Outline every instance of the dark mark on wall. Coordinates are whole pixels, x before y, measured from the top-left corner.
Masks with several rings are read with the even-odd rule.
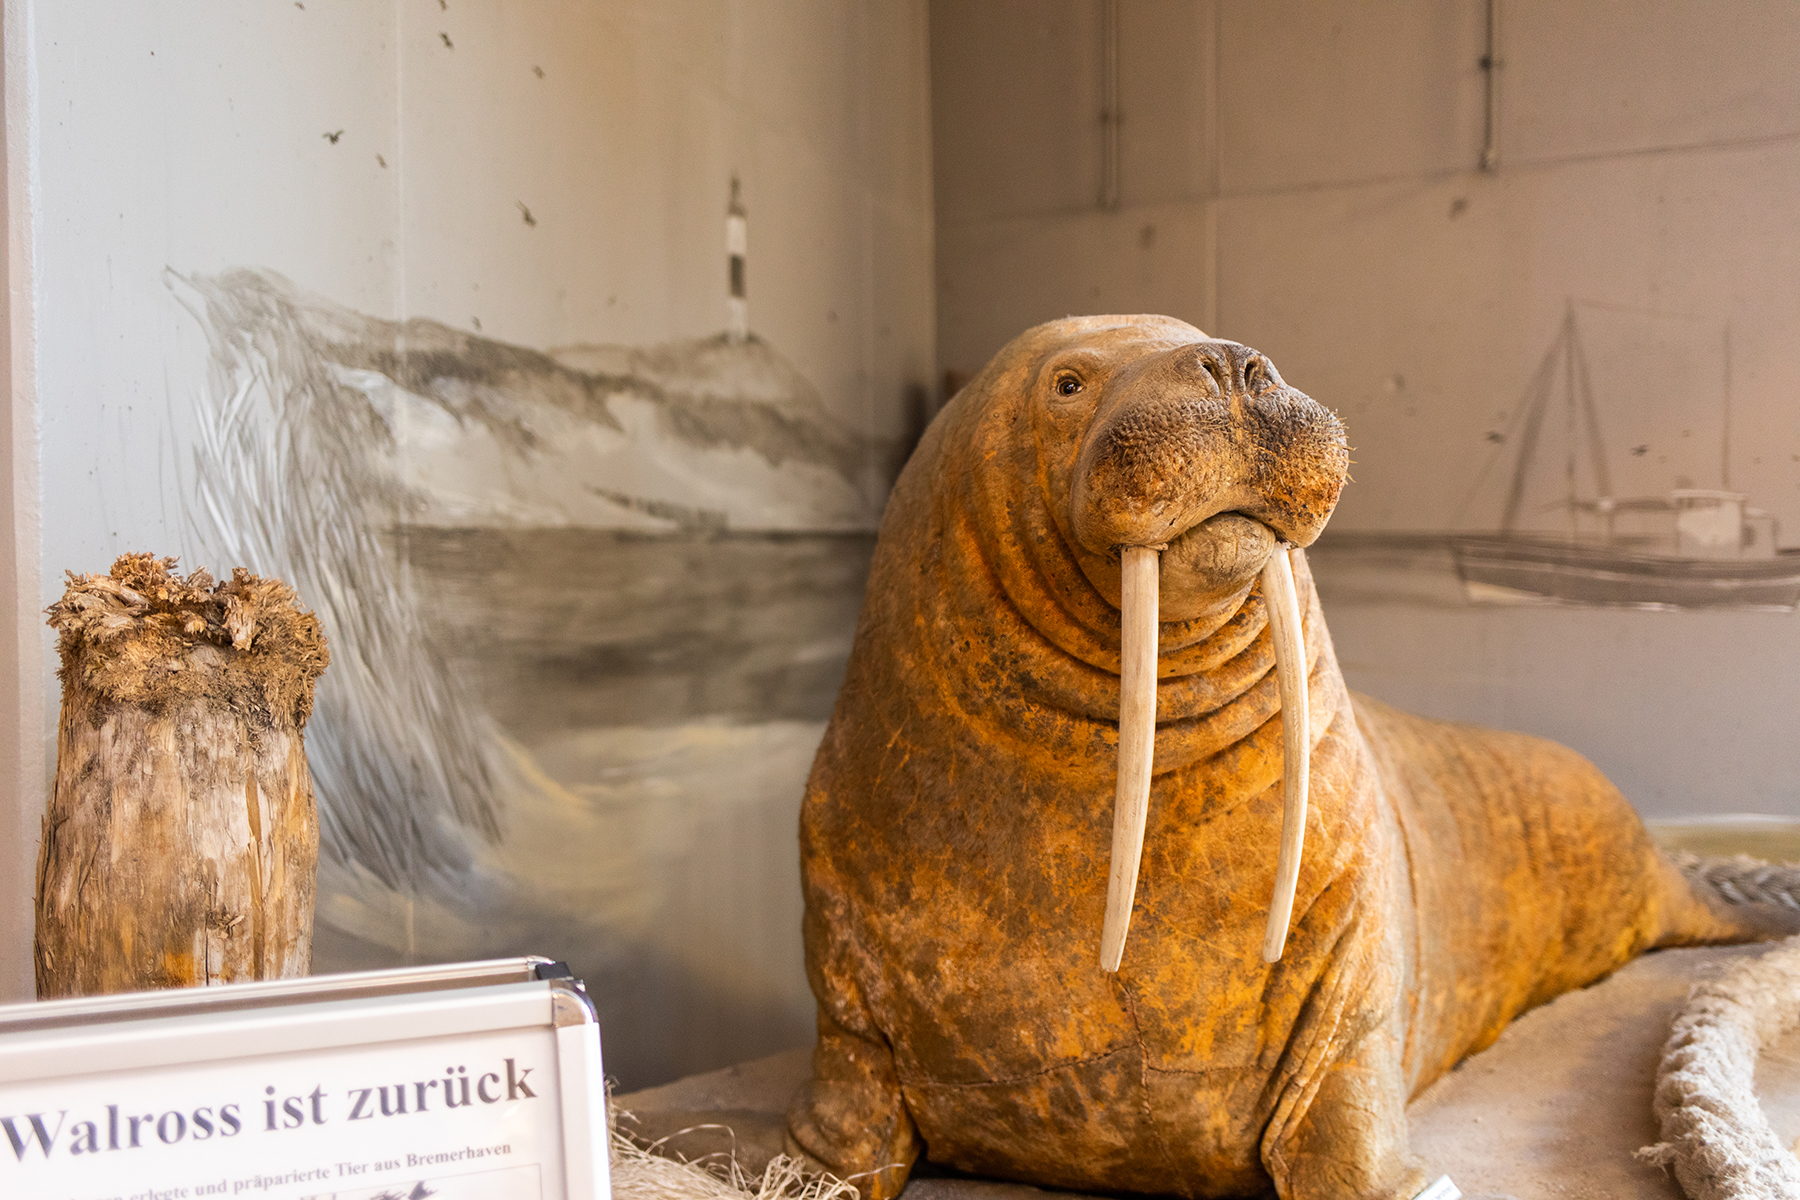
[[[454,48],[453,43],[447,32],[440,31],[440,37],[446,48]]]
[[[471,316],[471,322],[476,331],[481,331],[482,327],[481,322],[478,316]]]
[[[388,165],[385,159],[381,154],[377,153],[375,156],[380,167],[385,169]]]
[[[522,214],[524,224],[530,227],[536,227],[537,221],[528,206],[522,201],[515,201],[516,204]]]
[[[541,79],[545,78],[545,71],[540,65],[534,65],[532,69],[537,78]]]
[[[321,135],[324,139],[329,141],[333,145],[337,144],[345,131],[342,128],[334,132],[327,132]]]

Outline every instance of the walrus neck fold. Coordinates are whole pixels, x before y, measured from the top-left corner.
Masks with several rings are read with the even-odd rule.
[[[1100,960],[1103,971],[1118,971],[1130,925],[1147,823],[1156,731],[1159,547],[1122,546],[1121,653],[1117,769],[1112,840]],[[1274,963],[1282,958],[1297,887],[1306,820],[1311,746],[1306,653],[1295,583],[1287,549],[1283,546],[1270,556],[1262,577],[1277,670],[1283,733],[1283,818],[1276,874],[1262,952],[1265,962]]]

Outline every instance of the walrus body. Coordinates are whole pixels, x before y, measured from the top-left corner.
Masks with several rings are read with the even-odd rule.
[[[1404,1102],[1529,1007],[1603,976],[1650,946],[1754,938],[1746,917],[1696,898],[1616,790],[1576,753],[1538,739],[1416,719],[1346,691],[1302,556],[1294,555],[1310,673],[1312,799],[1291,934],[1279,963],[1259,955],[1281,817],[1282,721],[1257,570],[1282,541],[1310,543],[1334,504],[1345,466],[1337,420],[1283,383],[1259,354],[1163,317],[1055,321],[1017,338],[934,422],[890,499],[846,682],[809,782],[801,821],[808,969],[820,1012],[814,1079],[789,1112],[796,1146],[876,1198],[896,1194],[918,1154],[967,1171],[1062,1187],[1202,1196],[1411,1197],[1434,1175],[1406,1152]],[[1103,972],[1096,953],[1106,893],[1119,696],[1118,542],[1163,542],[1154,775],[1135,912],[1120,971]],[[1149,496],[1120,465],[1153,447],[1162,471],[1197,483]]]

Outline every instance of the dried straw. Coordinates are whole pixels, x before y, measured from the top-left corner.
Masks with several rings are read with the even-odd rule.
[[[620,1200],[785,1200],[858,1200],[859,1194],[855,1186],[835,1178],[810,1172],[800,1161],[781,1154],[772,1159],[758,1177],[747,1174],[732,1154],[721,1161],[678,1161],[655,1153],[670,1139],[693,1130],[682,1130],[643,1148],[618,1131],[615,1125],[612,1135],[611,1175],[613,1196]],[[629,1114],[615,1113],[615,1119],[629,1119]]]

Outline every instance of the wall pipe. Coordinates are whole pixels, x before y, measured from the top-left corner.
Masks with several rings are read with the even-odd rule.
[[[1485,74],[1485,134],[1480,166],[1483,171],[1492,172],[1498,170],[1500,154],[1499,141],[1500,97],[1500,0],[1487,0],[1487,18],[1486,51],[1479,63]]]
[[[1117,211],[1121,201],[1120,127],[1123,117],[1120,107],[1120,0],[1101,0],[1100,8],[1101,88],[1101,181],[1097,204],[1102,211]]]

